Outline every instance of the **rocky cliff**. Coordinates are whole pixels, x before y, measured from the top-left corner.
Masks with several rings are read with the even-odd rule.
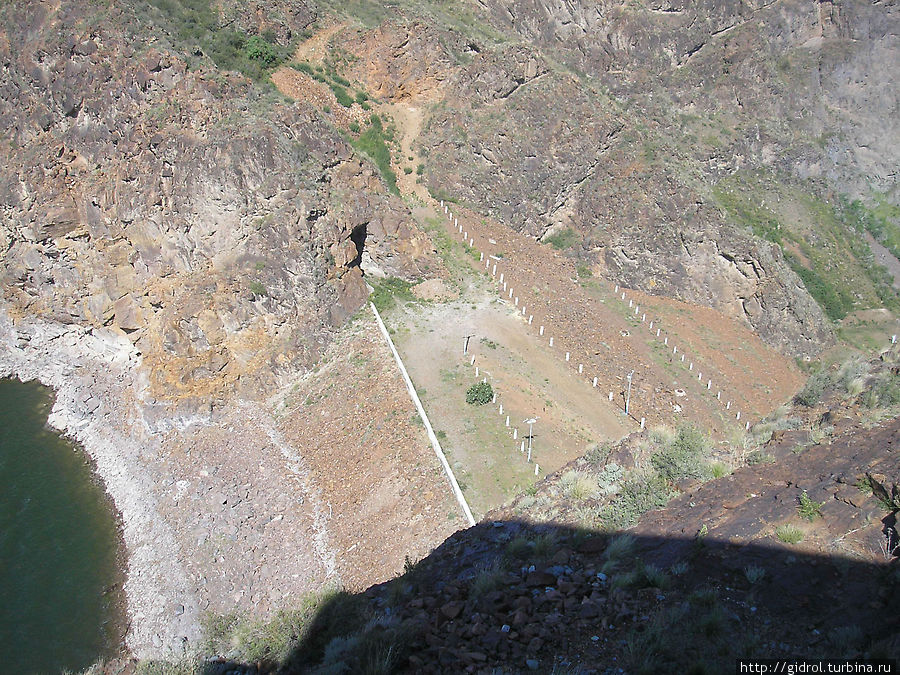
[[[323,350],[330,332],[360,306],[368,294],[360,272],[363,259],[376,272],[410,276],[427,267],[429,246],[415,228],[404,205],[386,189],[380,177],[312,109],[297,106],[239,76],[204,68],[188,70],[184,59],[159,40],[133,33],[141,24],[122,6],[100,11],[89,3],[71,2],[55,7],[32,4],[4,8],[0,53],[5,71],[0,116],[9,140],[1,150],[5,167],[2,190],[3,295],[11,314],[117,330],[127,334],[142,355],[150,376],[150,395],[196,407],[221,398],[228,391],[251,395],[265,388],[281,370],[309,367]]]

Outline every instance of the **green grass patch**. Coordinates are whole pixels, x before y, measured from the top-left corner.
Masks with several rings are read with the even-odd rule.
[[[387,138],[380,117],[373,114],[370,119],[371,124],[357,139],[351,142],[355,148],[369,156],[377,166],[390,191],[396,195],[400,195],[397,185],[397,177],[391,166],[391,154],[386,142]]]
[[[175,47],[179,49],[190,59],[197,45],[220,69],[238,71],[256,81],[262,81],[276,67],[287,60],[291,52],[291,45],[279,45],[272,34],[249,35],[221,23],[218,12],[209,0],[146,0],[150,10],[143,15],[153,26],[167,34]]]
[[[573,228],[566,228],[548,236],[543,237],[541,241],[549,244],[558,250],[564,250],[572,247],[580,241],[580,236]]]
[[[775,532],[776,537],[782,542],[790,544],[796,544],[803,540],[804,536],[804,532],[799,528],[793,525],[788,524],[784,524],[776,527]]]
[[[397,277],[387,277],[383,279],[371,280],[370,282],[374,289],[369,299],[380,312],[388,311],[396,306],[398,300],[404,303],[410,303],[420,301],[413,294],[411,290],[412,284],[404,280]]]

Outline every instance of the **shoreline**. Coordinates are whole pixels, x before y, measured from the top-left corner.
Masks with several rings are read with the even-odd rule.
[[[126,401],[135,381],[134,376],[139,360],[130,344],[112,334],[99,336],[78,327],[26,322],[15,327],[5,311],[0,310],[0,376],[38,382],[51,389],[54,400],[46,424],[75,444],[91,465],[94,477],[101,483],[113,509],[121,539],[119,580],[124,598],[121,644],[126,652],[138,658],[155,658],[179,653],[185,643],[197,641],[200,634],[198,613],[181,567],[174,559],[163,560],[149,550],[162,543],[162,549],[173,550],[173,535],[161,518],[155,517],[156,507],[150,491],[142,488],[148,478],[133,459],[141,453],[130,431],[135,421],[112,403]],[[186,609],[181,616],[166,616],[163,607],[178,602]]]

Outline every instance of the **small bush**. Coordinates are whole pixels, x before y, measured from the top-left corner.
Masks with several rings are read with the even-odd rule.
[[[247,284],[249,289],[255,296],[268,296],[267,290],[265,286],[261,283],[257,281],[252,281]]]
[[[878,375],[870,385],[870,386],[863,394],[861,398],[862,404],[868,408],[888,407],[900,404],[900,379],[888,373]]]
[[[420,176],[423,175],[425,166],[423,163],[419,163],[416,168],[416,174]]]
[[[624,481],[620,494],[614,502],[602,508],[599,513],[602,524],[608,529],[625,529],[635,524],[641,516],[647,511],[665,506],[674,494],[669,488],[666,480],[659,475],[638,475]]]
[[[413,170],[411,167],[404,167],[404,169],[403,170],[405,175],[408,175],[412,174]]]
[[[570,248],[576,244],[580,238],[577,232],[570,228],[566,228],[555,233],[549,236],[544,237],[541,241],[551,244],[556,250],[562,250]]]
[[[802,389],[794,397],[795,402],[806,407],[810,407],[816,404],[821,398],[831,379],[829,374],[825,371],[819,371],[810,377]]]
[[[358,123],[354,122],[350,122],[348,126],[349,130],[354,133],[359,133],[360,129],[360,127]]]
[[[353,104],[354,100],[348,93],[344,87],[335,83],[328,83],[333,92],[339,104],[346,108],[350,108]]]
[[[483,405],[491,402],[493,398],[493,390],[491,384],[483,381],[474,384],[469,387],[466,393],[466,403],[473,405]]]
[[[751,585],[754,585],[762,580],[765,576],[766,572],[764,568],[752,565],[749,565],[744,568],[744,573],[746,578]]]
[[[651,462],[654,468],[665,478],[671,481],[675,481],[684,478],[702,478],[710,474],[703,460],[703,456],[708,444],[706,439],[700,430],[693,426],[681,426],[675,437],[663,449],[651,455]]]
[[[568,498],[576,501],[580,501],[586,499],[594,492],[595,486],[594,482],[588,474],[574,470],[570,470],[561,477],[560,482],[560,486],[564,493]]]
[[[761,450],[754,450],[747,455],[746,459],[746,463],[750,466],[765,464],[770,464],[775,462],[774,456]]]
[[[788,524],[784,524],[776,527],[775,532],[776,537],[782,542],[790,544],[796,544],[803,540],[804,536],[804,532],[798,527]]]
[[[367,101],[369,97],[367,93],[363,91],[358,91],[356,94],[355,99],[357,103],[361,104]]]
[[[619,490],[620,483],[624,477],[625,472],[624,468],[613,462],[606,465],[601,471],[597,479],[598,486],[603,494],[610,495],[617,493]]]
[[[798,498],[799,503],[798,512],[800,516],[811,522],[817,517],[822,517],[821,508],[825,502],[819,503],[810,499],[805,489]]]

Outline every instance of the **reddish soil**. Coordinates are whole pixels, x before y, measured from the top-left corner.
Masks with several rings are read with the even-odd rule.
[[[299,448],[326,507],[328,542],[334,552],[340,578],[347,589],[359,589],[392,577],[402,571],[406,557],[419,559],[466,522],[429,442],[391,354],[375,324],[369,309],[362,309],[352,325],[335,340],[318,370],[298,385],[286,401],[279,429],[293,447]]]
[[[650,423],[677,424],[680,419],[693,420],[721,437],[759,418],[787,399],[800,385],[803,379],[792,361],[769,348],[747,327],[715,310],[620,288],[616,295],[613,282],[597,278],[579,279],[574,264],[551,248],[452,204],[453,218],[459,218],[475,249],[491,256],[489,272],[496,266],[496,279],[502,298],[512,306],[518,296],[518,308],[535,317],[529,330],[536,335],[544,325],[544,340],[554,337],[554,349],[563,364],[566,351],[570,353],[569,367],[577,370],[581,363],[585,379],[599,378],[598,396],[613,390],[616,401],[624,401],[627,373],[634,368],[630,412],[634,422],[643,417]],[[499,282],[500,273],[513,293],[512,300]],[[641,308],[637,316],[628,305],[629,300]],[[447,226],[457,239],[462,237],[449,221]],[[735,421],[736,411],[742,411],[741,421]],[[712,388],[705,388],[708,379],[712,379]],[[675,396],[680,388],[686,395]],[[662,329],[657,340],[656,329]]]

